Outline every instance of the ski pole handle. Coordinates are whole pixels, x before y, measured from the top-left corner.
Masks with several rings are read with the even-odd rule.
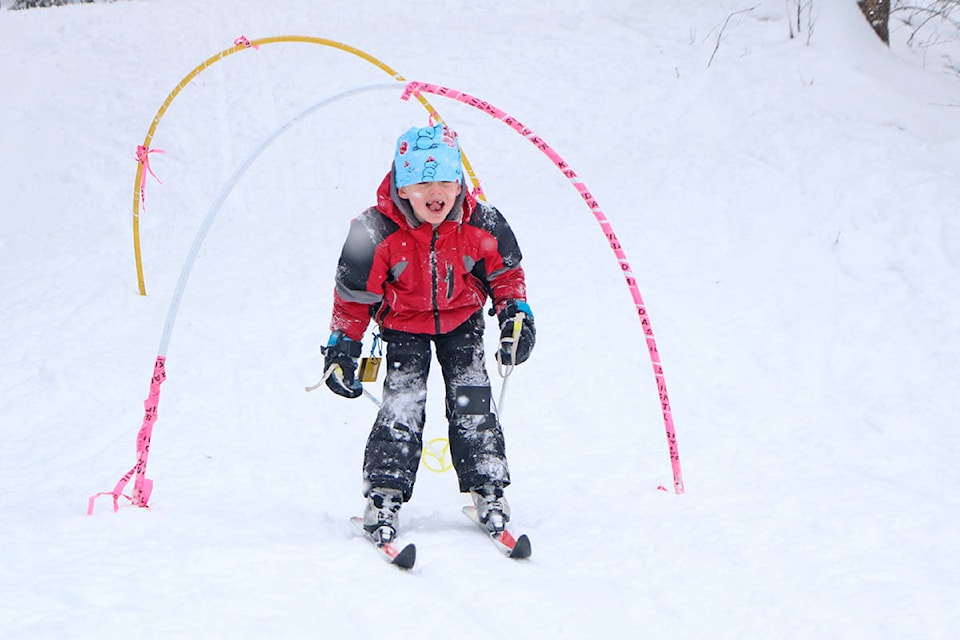
[[[497,354],[498,372],[501,377],[505,379],[512,373],[516,359],[516,354],[525,316],[525,312],[517,312],[513,319],[513,325],[511,333],[508,337],[501,337],[500,343],[501,347]],[[507,349],[510,356],[510,364],[504,365],[500,357],[500,353],[506,343]]]
[[[333,374],[335,370],[341,371],[339,365],[335,364],[331,364],[331,366],[327,369],[322,377],[316,384],[309,386],[305,386],[305,391],[308,392],[314,391],[324,385],[329,376]]]
[[[342,370],[340,366],[336,364],[331,364],[322,377],[316,384],[304,387],[306,392],[311,392],[323,386],[328,378],[332,375],[336,376],[342,383]],[[378,407],[380,407],[382,403],[380,399],[375,396],[364,388],[362,388],[362,395],[365,397]]]

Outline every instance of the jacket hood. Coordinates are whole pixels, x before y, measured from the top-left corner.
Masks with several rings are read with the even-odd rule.
[[[416,219],[412,208],[408,200],[400,197],[395,186],[394,171],[392,167],[390,172],[386,175],[377,191],[377,209],[402,227],[417,228],[423,223]],[[461,191],[446,219],[459,224],[469,219],[472,212],[476,205],[476,200],[469,192],[465,180],[461,177]]]

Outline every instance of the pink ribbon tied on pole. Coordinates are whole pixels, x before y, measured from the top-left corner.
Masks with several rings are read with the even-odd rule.
[[[138,145],[136,153],[136,160],[144,167],[141,171],[140,190],[140,198],[142,207],[145,211],[145,185],[146,177],[148,173],[160,184],[162,183],[150,167],[149,158],[149,154],[154,153],[166,153],[161,149],[150,149],[142,145]]]
[[[244,46],[248,48],[253,48],[258,51],[260,45],[253,45],[249,39],[244,35],[242,35],[234,40],[234,46]]]

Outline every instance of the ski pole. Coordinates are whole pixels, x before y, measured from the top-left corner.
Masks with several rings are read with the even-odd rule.
[[[336,376],[337,380],[345,387],[342,376],[342,370],[340,366],[336,364],[331,364],[322,377],[316,384],[304,387],[306,392],[311,392],[323,386],[328,378],[332,375]],[[362,395],[378,407],[382,404],[381,400],[371,393],[366,388],[362,388]]]
[[[508,378],[504,377],[501,388],[498,400],[495,407],[498,420],[502,417],[502,407],[503,407]]]
[[[522,329],[525,314],[519,311],[514,317],[512,331],[509,337],[505,338],[501,338],[501,350],[504,343],[508,343],[509,364],[504,364],[500,355],[502,351],[498,350],[496,358],[498,366],[498,373],[503,379],[498,402],[496,406],[498,419],[502,416],[502,410],[505,398],[505,394],[509,377],[514,370],[519,339]]]

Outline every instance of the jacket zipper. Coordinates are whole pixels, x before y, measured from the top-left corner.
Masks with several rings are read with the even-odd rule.
[[[446,285],[446,296],[447,300],[452,299],[454,291],[454,270],[452,264],[448,264],[446,268],[446,275],[445,279]]]
[[[438,228],[433,228],[433,235],[431,239],[430,256],[432,283],[432,300],[436,334],[440,334],[441,330],[438,297],[438,289],[439,279],[436,250],[436,243],[439,235]]]

